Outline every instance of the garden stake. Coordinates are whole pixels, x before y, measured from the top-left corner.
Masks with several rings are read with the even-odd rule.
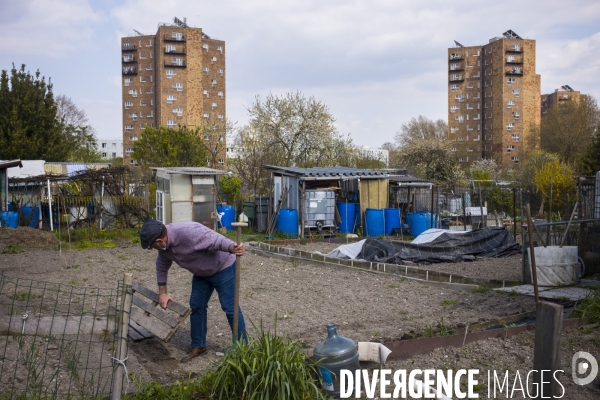
[[[237,343],[238,338],[239,316],[239,293],[240,279],[241,261],[241,257],[236,255],[235,283],[234,284],[234,305],[233,326],[233,330],[232,334],[233,340],[233,344]],[[247,227],[249,223],[241,222],[233,222],[231,225],[236,228],[237,236],[237,246],[241,243],[241,227]]]
[[[533,224],[531,218],[530,206],[528,203],[526,206],[526,212],[528,228],[528,236],[529,242],[530,258],[533,284],[536,304],[539,303],[538,285],[537,278],[537,274],[535,260],[534,248],[532,232],[532,228]]]

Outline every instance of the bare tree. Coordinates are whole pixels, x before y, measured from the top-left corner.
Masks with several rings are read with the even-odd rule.
[[[63,134],[67,140],[68,156],[68,161],[89,162],[94,162],[101,161],[101,155],[97,149],[97,141],[94,128],[91,126],[84,110],[78,108],[71,98],[64,95],[60,95],[55,98],[56,108],[56,119],[62,127]]]
[[[203,139],[208,159],[208,165],[213,168],[221,169],[225,169],[226,148],[227,138],[232,135],[235,124],[229,120],[224,121],[211,117],[204,120],[202,124],[199,128],[199,133]]]

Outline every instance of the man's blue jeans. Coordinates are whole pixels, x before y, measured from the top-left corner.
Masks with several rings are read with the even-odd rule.
[[[197,348],[206,347],[208,304],[214,290],[216,290],[222,309],[226,314],[231,330],[233,330],[234,286],[236,265],[234,261],[232,265],[209,277],[199,277],[194,275],[192,283],[192,289],[190,297],[190,306],[192,310],[190,317],[192,346]],[[245,323],[241,308],[238,308],[238,339],[243,338],[247,341]]]

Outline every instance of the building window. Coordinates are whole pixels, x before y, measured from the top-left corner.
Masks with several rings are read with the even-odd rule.
[[[452,151],[455,152],[459,151],[458,150],[458,148],[456,147],[452,147]]]
[[[507,58],[507,62],[514,62],[516,61],[516,57],[513,55],[508,55]]]
[[[224,72],[223,70],[224,69],[221,68],[217,69],[217,71],[222,77]]]
[[[211,86],[215,86],[217,84],[217,80],[215,79],[214,78],[211,82]]]
[[[178,91],[182,91],[183,89],[183,84],[181,83],[173,83],[173,88],[174,88]]]
[[[129,86],[133,81],[133,79],[131,78],[125,78],[124,82],[124,86]]]
[[[203,114],[204,118],[209,118],[209,114],[207,113],[205,113]]]
[[[222,54],[223,51],[223,47],[221,46],[217,46],[217,51],[218,51]]]
[[[510,85],[514,83],[515,83],[515,78],[508,78],[507,80],[507,84]]]
[[[209,50],[209,45],[206,43],[205,42],[202,46],[203,49],[207,51]]]
[[[214,102],[211,104],[212,108],[216,108],[217,107],[217,103],[215,102]]]
[[[454,91],[459,89],[459,85],[457,84],[451,84],[450,86],[450,90],[453,91]]]
[[[519,51],[520,51],[520,45],[518,44],[512,44],[512,50]]]
[[[166,77],[169,79],[176,75],[177,75],[175,70],[166,70]]]
[[[218,119],[224,120],[222,119],[224,119],[224,115],[222,114],[218,114]]]
[[[507,103],[507,108],[510,108],[515,105],[515,101],[511,100],[510,99]]]
[[[458,63],[453,63],[451,64],[450,65],[450,70],[456,70],[460,68],[460,64]]]
[[[130,113],[129,116],[131,118],[135,121],[137,121],[138,117],[137,113]]]
[[[105,152],[103,152],[102,155],[103,158],[107,158],[107,153]]]
[[[522,71],[520,67],[513,67],[512,69],[512,73],[514,73],[518,74],[522,73]]]
[[[460,54],[458,53],[451,53],[450,58],[451,60],[458,59],[460,58]]]
[[[175,120],[167,120],[167,127],[173,127],[177,126],[177,121]]]
[[[455,119],[456,120],[461,123],[465,122],[464,121],[464,117],[462,116],[456,116]]]
[[[130,62],[134,60],[134,58],[132,54],[127,54],[123,56],[123,61],[126,62]]]
[[[167,45],[165,49],[166,54],[167,53],[174,52],[176,51],[176,46],[174,45]]]
[[[520,115],[519,112],[512,112],[512,116],[517,119],[521,116]]]
[[[464,161],[464,160],[461,156],[459,159],[459,163],[465,162]]]
[[[220,165],[224,165],[224,160],[223,159],[219,159],[218,162]]]
[[[211,59],[211,63],[213,63],[217,62],[217,57],[215,56],[214,55]]]
[[[464,95],[460,94],[459,95],[455,95],[455,100],[459,100],[457,101],[462,102],[464,101]]]
[[[126,151],[126,155],[129,156],[130,156],[133,151],[133,148],[127,148]]]
[[[183,108],[179,107],[177,108],[173,108],[173,113],[177,114],[178,116],[182,116],[183,114]]]
[[[507,145],[506,150],[507,148],[507,153],[511,153],[515,148],[515,146],[513,145]]]
[[[106,148],[107,147],[107,143],[102,143],[101,146],[102,148]]]
[[[223,91],[219,91],[218,94],[219,97],[222,98],[224,97]]]
[[[130,101],[126,101],[128,102],[125,102],[125,109],[128,109],[134,105],[134,103]]]
[[[205,66],[204,68],[203,66],[203,72],[204,72],[208,74],[209,72],[209,68]]]
[[[513,141],[518,142],[520,141],[520,135],[518,134],[512,134],[512,137]]]
[[[126,131],[133,130],[134,126],[133,128],[133,125],[125,125],[125,129]]]
[[[520,94],[520,90],[518,89],[513,89],[512,92],[512,94],[518,97]]]
[[[461,80],[462,78],[460,74],[451,74],[450,80],[453,81]]]
[[[514,162],[516,163],[514,164],[518,164],[519,162],[519,158],[518,156],[514,156],[510,159]]]
[[[130,141],[134,141],[138,140],[138,137],[136,136],[130,136],[129,139]]]
[[[174,58],[176,57],[172,58],[172,64],[180,66],[183,66],[183,59],[181,58]]]
[[[457,127],[451,127],[450,129],[452,134],[453,133],[454,133],[458,131],[460,129]]]
[[[132,90],[134,89],[130,90],[129,89],[129,94],[133,96],[131,97],[137,97],[137,90]]]
[[[208,99],[209,95],[209,91],[207,90],[203,90],[203,95],[205,95]]]
[[[177,96],[173,95],[167,95],[167,104],[172,104],[174,100],[175,101],[177,100]]]
[[[450,107],[450,112],[453,113],[457,111],[457,109],[458,111],[460,107],[458,105],[454,105]]]
[[[172,32],[172,38],[178,40],[183,40],[183,34],[178,32]]]

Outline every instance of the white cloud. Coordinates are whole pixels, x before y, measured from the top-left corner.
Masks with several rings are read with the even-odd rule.
[[[88,44],[93,35],[93,25],[101,21],[101,16],[93,11],[88,1],[74,0],[21,0],[19,1],[4,1],[3,8],[0,19],[0,51],[5,53],[49,56],[58,57],[78,49]]]

